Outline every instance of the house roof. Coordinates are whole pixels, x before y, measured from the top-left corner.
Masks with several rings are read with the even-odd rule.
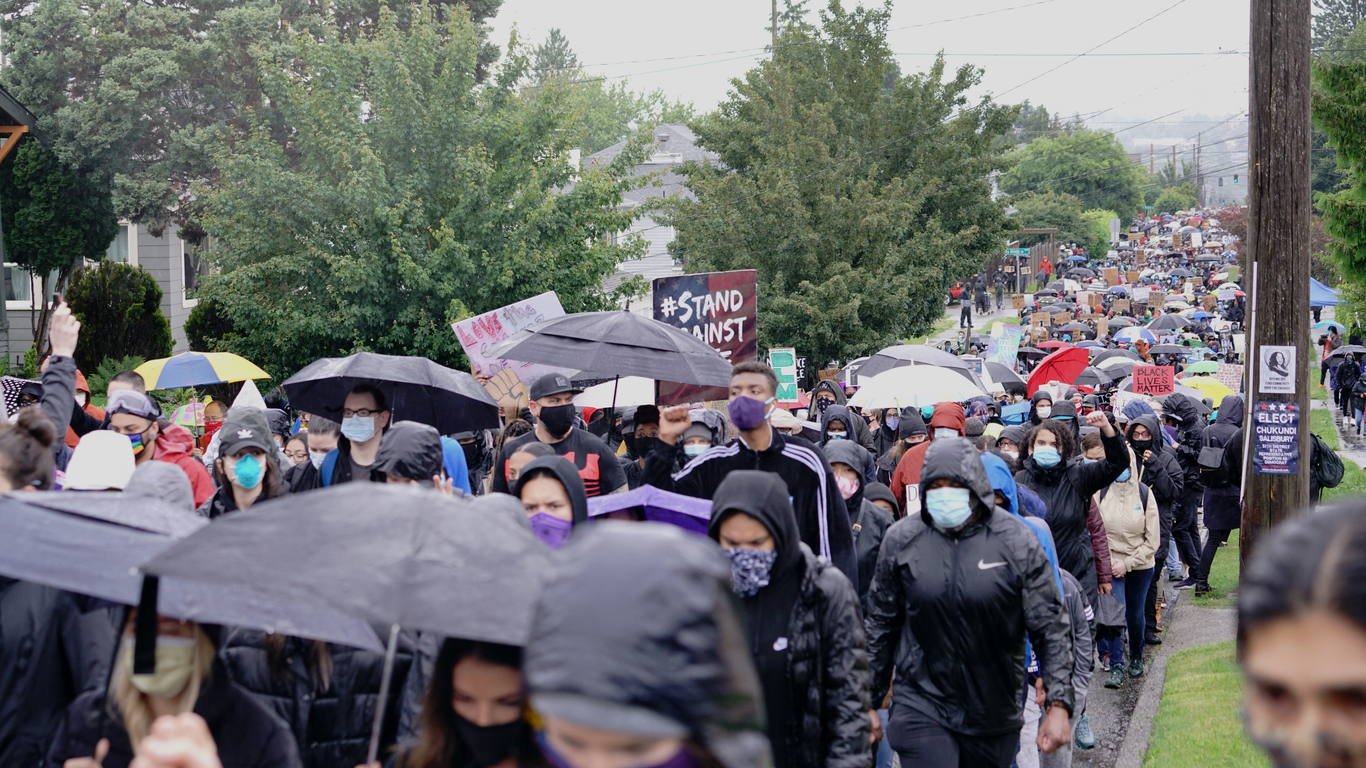
[[[697,143],[696,135],[684,124],[678,122],[658,125],[654,130],[655,145],[646,161],[633,169],[634,175],[638,177],[655,174],[654,178],[643,187],[627,191],[623,196],[623,204],[627,206],[639,205],[652,198],[682,194],[693,200],[693,195],[684,185],[684,177],[672,170],[677,166],[690,161],[718,163],[717,153],[704,151]],[[592,169],[606,165],[622,152],[627,142],[623,140],[584,159],[583,164],[584,169]]]
[[[36,117],[13,97],[9,92],[0,87],[0,125],[9,126],[21,125],[27,126],[29,134],[44,144],[48,143],[38,130]]]

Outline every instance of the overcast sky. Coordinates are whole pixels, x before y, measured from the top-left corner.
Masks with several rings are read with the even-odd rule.
[[[1201,130],[1245,133],[1246,123],[1200,124],[1194,120],[1239,115],[1247,110],[1248,0],[1158,0],[1154,4],[1115,0],[971,0],[947,3],[901,1],[894,5],[888,40],[905,73],[924,69],[942,48],[951,66],[969,62],[985,69],[982,89],[1009,103],[1027,99],[1067,115],[1081,113],[1093,127],[1119,130],[1139,122],[1167,115],[1166,123],[1187,120],[1189,137]],[[504,45],[514,26],[524,41],[540,43],[550,28],[560,27],[587,71],[628,80],[634,90],[664,89],[672,97],[692,101],[700,111],[709,110],[725,97],[731,80],[752,67],[768,42],[768,0],[688,0],[684,2],[631,2],[627,0],[506,0],[493,23],[495,40]],[[824,7],[822,0],[811,0],[811,9]],[[1069,58],[1095,49],[1073,62]]]

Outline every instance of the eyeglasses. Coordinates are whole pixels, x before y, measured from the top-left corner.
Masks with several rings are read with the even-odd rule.
[[[343,409],[343,414],[344,418],[351,418],[353,417],[366,418],[377,414],[381,411],[368,409],[360,409],[356,410],[348,409]]]
[[[303,461],[309,458],[307,451],[286,451],[285,453],[288,458],[295,461]]]

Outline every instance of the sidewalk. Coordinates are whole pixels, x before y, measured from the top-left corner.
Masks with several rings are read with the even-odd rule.
[[[972,325],[974,334],[989,334],[991,324],[997,320],[1005,318],[1018,317],[1020,311],[1014,309],[1010,306],[1009,295],[1000,312],[994,309],[994,297],[992,311],[984,315],[974,311],[972,315]],[[953,326],[948,330],[942,332],[930,338],[926,343],[932,345],[940,344],[945,341],[957,341],[960,332],[959,323],[961,308],[960,304],[951,304],[946,306],[945,317],[953,319]]]

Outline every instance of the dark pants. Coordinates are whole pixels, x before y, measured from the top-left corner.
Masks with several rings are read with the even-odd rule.
[[[1126,576],[1112,581],[1112,593],[1125,609],[1130,659],[1142,659],[1146,627],[1146,600],[1151,583],[1160,565],[1153,568],[1130,572]],[[1097,633],[1104,636],[1097,642],[1101,653],[1108,655],[1112,664],[1123,664],[1125,658],[1122,637],[1124,631],[1117,627],[1103,627]]]
[[[1201,582],[1208,582],[1209,575],[1213,560],[1217,554],[1220,545],[1226,542],[1231,534],[1230,530],[1223,529],[1219,530],[1210,529],[1202,551],[1200,564],[1196,578]]]
[[[1012,764],[1019,747],[1019,733],[988,737],[969,736],[949,731],[926,716],[906,707],[899,707],[894,703],[890,714],[887,737],[893,749],[899,754],[902,765],[920,768],[1009,768]]]
[[[1321,361],[1321,374],[1319,386],[1323,386],[1328,373],[1328,369],[1329,367],[1327,361]]]
[[[960,314],[960,327],[971,326],[971,312],[970,299],[963,295],[960,299],[962,308]]]
[[[1178,501],[1172,533],[1173,540],[1175,540],[1180,558],[1193,572],[1200,565],[1200,558],[1198,520],[1198,509],[1203,496],[1203,489],[1198,489],[1185,491]]]
[[[1145,610],[1147,633],[1153,633],[1157,630],[1156,609],[1159,588],[1160,575],[1159,570],[1164,567],[1165,558],[1170,545],[1173,525],[1173,517],[1163,511],[1160,515],[1160,542],[1155,559],[1156,563],[1150,583]]]

